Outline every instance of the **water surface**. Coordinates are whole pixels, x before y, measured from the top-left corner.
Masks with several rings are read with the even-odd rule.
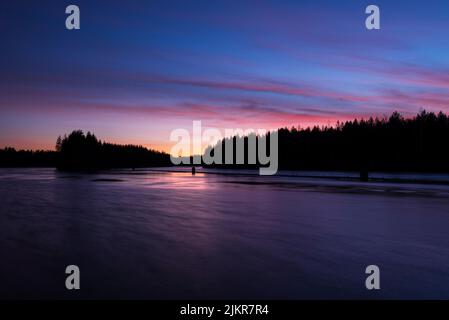
[[[263,177],[248,175],[199,173],[194,176],[187,172],[131,171],[125,170],[90,175],[61,173],[51,169],[0,169],[0,298],[140,298],[159,299],[208,298],[245,299],[374,298],[449,298],[449,187],[444,185],[395,183],[361,183],[353,180],[319,179],[303,177]],[[76,292],[65,290],[65,267],[71,263],[81,268],[81,290]],[[381,290],[374,292],[365,289],[365,267],[372,264],[379,265],[381,272]]]

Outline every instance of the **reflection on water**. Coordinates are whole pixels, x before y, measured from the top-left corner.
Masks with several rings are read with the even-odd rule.
[[[0,297],[7,298],[329,298],[449,298],[449,187],[442,185],[423,185],[376,183],[288,177],[263,177],[240,175],[198,173],[194,176],[187,172],[120,171],[91,175],[59,173],[49,169],[0,169]],[[65,290],[65,265],[76,264],[81,268],[81,291],[75,293]],[[373,292],[365,290],[365,266],[377,264],[381,271],[381,291]]]

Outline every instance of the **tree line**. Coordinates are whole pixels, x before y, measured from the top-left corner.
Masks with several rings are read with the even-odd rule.
[[[55,167],[56,163],[57,153],[54,151],[46,151],[40,150],[36,151],[28,150],[17,150],[11,147],[7,147],[0,150],[0,167]]]
[[[338,123],[334,126],[298,128],[300,127],[282,128],[277,130],[278,137],[279,169],[290,170],[375,171],[418,172],[449,172],[449,116],[443,112],[437,113],[422,111],[412,118],[406,118],[396,111],[390,117],[362,119]],[[94,134],[78,130],[57,139],[56,151],[18,151],[12,148],[0,149],[0,166],[7,167],[36,166],[56,167],[62,170],[91,170],[113,168],[130,168],[172,165],[168,154],[148,149],[141,146],[112,144],[97,139]],[[245,165],[213,165],[222,168],[246,168],[260,165],[248,165],[248,137],[237,136],[225,139],[211,147],[213,151],[218,145],[222,147],[223,163],[226,156],[225,141],[233,140],[234,156],[238,140],[243,140],[245,151]],[[256,137],[256,139],[266,139],[266,137]]]
[[[58,153],[57,164],[57,168],[63,170],[77,170],[79,169],[90,170],[116,168],[131,168],[161,166],[166,166],[171,164],[169,154],[148,149],[142,146],[130,145],[122,145],[103,142],[97,139],[95,135],[89,132],[85,135],[82,130],[77,130],[64,137],[58,137],[56,144],[56,152]]]
[[[76,130],[67,135],[57,137],[55,151],[17,151],[12,148],[6,148],[0,151],[0,166],[7,167],[55,167],[61,170],[94,170],[116,168],[132,168],[162,166],[169,166],[171,163],[169,155],[165,153],[151,150],[141,146],[131,145],[122,145],[103,142],[97,139],[95,135],[89,132],[86,134],[81,130]]]
[[[437,114],[423,110],[412,118],[404,118],[399,112],[393,112],[390,117],[362,119],[356,119],[352,121],[340,122],[333,126],[299,128],[295,127],[278,129],[278,159],[279,169],[288,170],[362,171],[431,172],[449,172],[449,116],[442,112]],[[214,149],[220,147],[224,162],[225,156],[225,143],[231,139],[233,144],[234,158],[237,143],[243,143],[245,147],[245,165],[212,165],[219,168],[258,167],[259,165],[248,165],[248,136],[231,138],[225,139],[212,146],[212,155]]]

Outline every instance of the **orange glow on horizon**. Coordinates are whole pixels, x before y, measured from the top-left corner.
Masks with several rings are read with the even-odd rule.
[[[335,126],[339,120],[341,122],[352,120],[356,118],[367,118],[367,116],[361,116],[345,114],[338,117],[319,116],[313,115],[286,114],[277,112],[270,114],[264,114],[258,117],[254,116],[241,116],[233,121],[226,119],[217,120],[209,118],[202,121],[202,134],[206,129],[215,128],[220,132],[222,137],[226,137],[225,129],[235,130],[240,129],[244,131],[249,130],[256,132],[260,129],[264,129],[270,131],[282,128],[289,128],[294,127],[302,129],[309,127],[320,126]],[[12,147],[18,150],[55,150],[55,143],[57,136],[49,138],[50,134],[40,136],[35,134],[36,140],[32,140],[29,138],[21,138],[4,136],[0,138],[0,148],[8,147]],[[101,141],[118,144],[128,144],[139,145],[152,150],[163,152],[170,154],[172,147],[178,143],[169,141],[170,130],[164,130],[162,136],[166,135],[166,139],[162,141],[160,137],[155,141],[151,141],[151,138],[145,140],[141,137],[128,139],[126,137],[120,138],[108,138],[108,134],[102,135],[97,135],[94,130],[91,130]],[[214,144],[214,141],[207,143],[203,143],[201,147],[181,156],[188,156],[202,154],[208,146]],[[192,124],[189,126],[181,126],[179,127],[186,130],[190,133],[192,141]]]

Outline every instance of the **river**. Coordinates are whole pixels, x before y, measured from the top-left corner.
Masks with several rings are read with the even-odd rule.
[[[26,299],[95,299],[99,298],[128,299],[361,299],[449,299],[449,185],[374,182],[334,179],[327,174],[320,178],[288,175],[275,177],[264,177],[232,171],[200,171],[194,177],[186,170],[120,170],[95,174],[60,173],[52,169],[0,169],[0,297]],[[82,290],[70,291],[65,288],[65,266],[74,264],[80,268]],[[380,270],[380,290],[366,290],[365,284],[367,265],[377,265]]]

